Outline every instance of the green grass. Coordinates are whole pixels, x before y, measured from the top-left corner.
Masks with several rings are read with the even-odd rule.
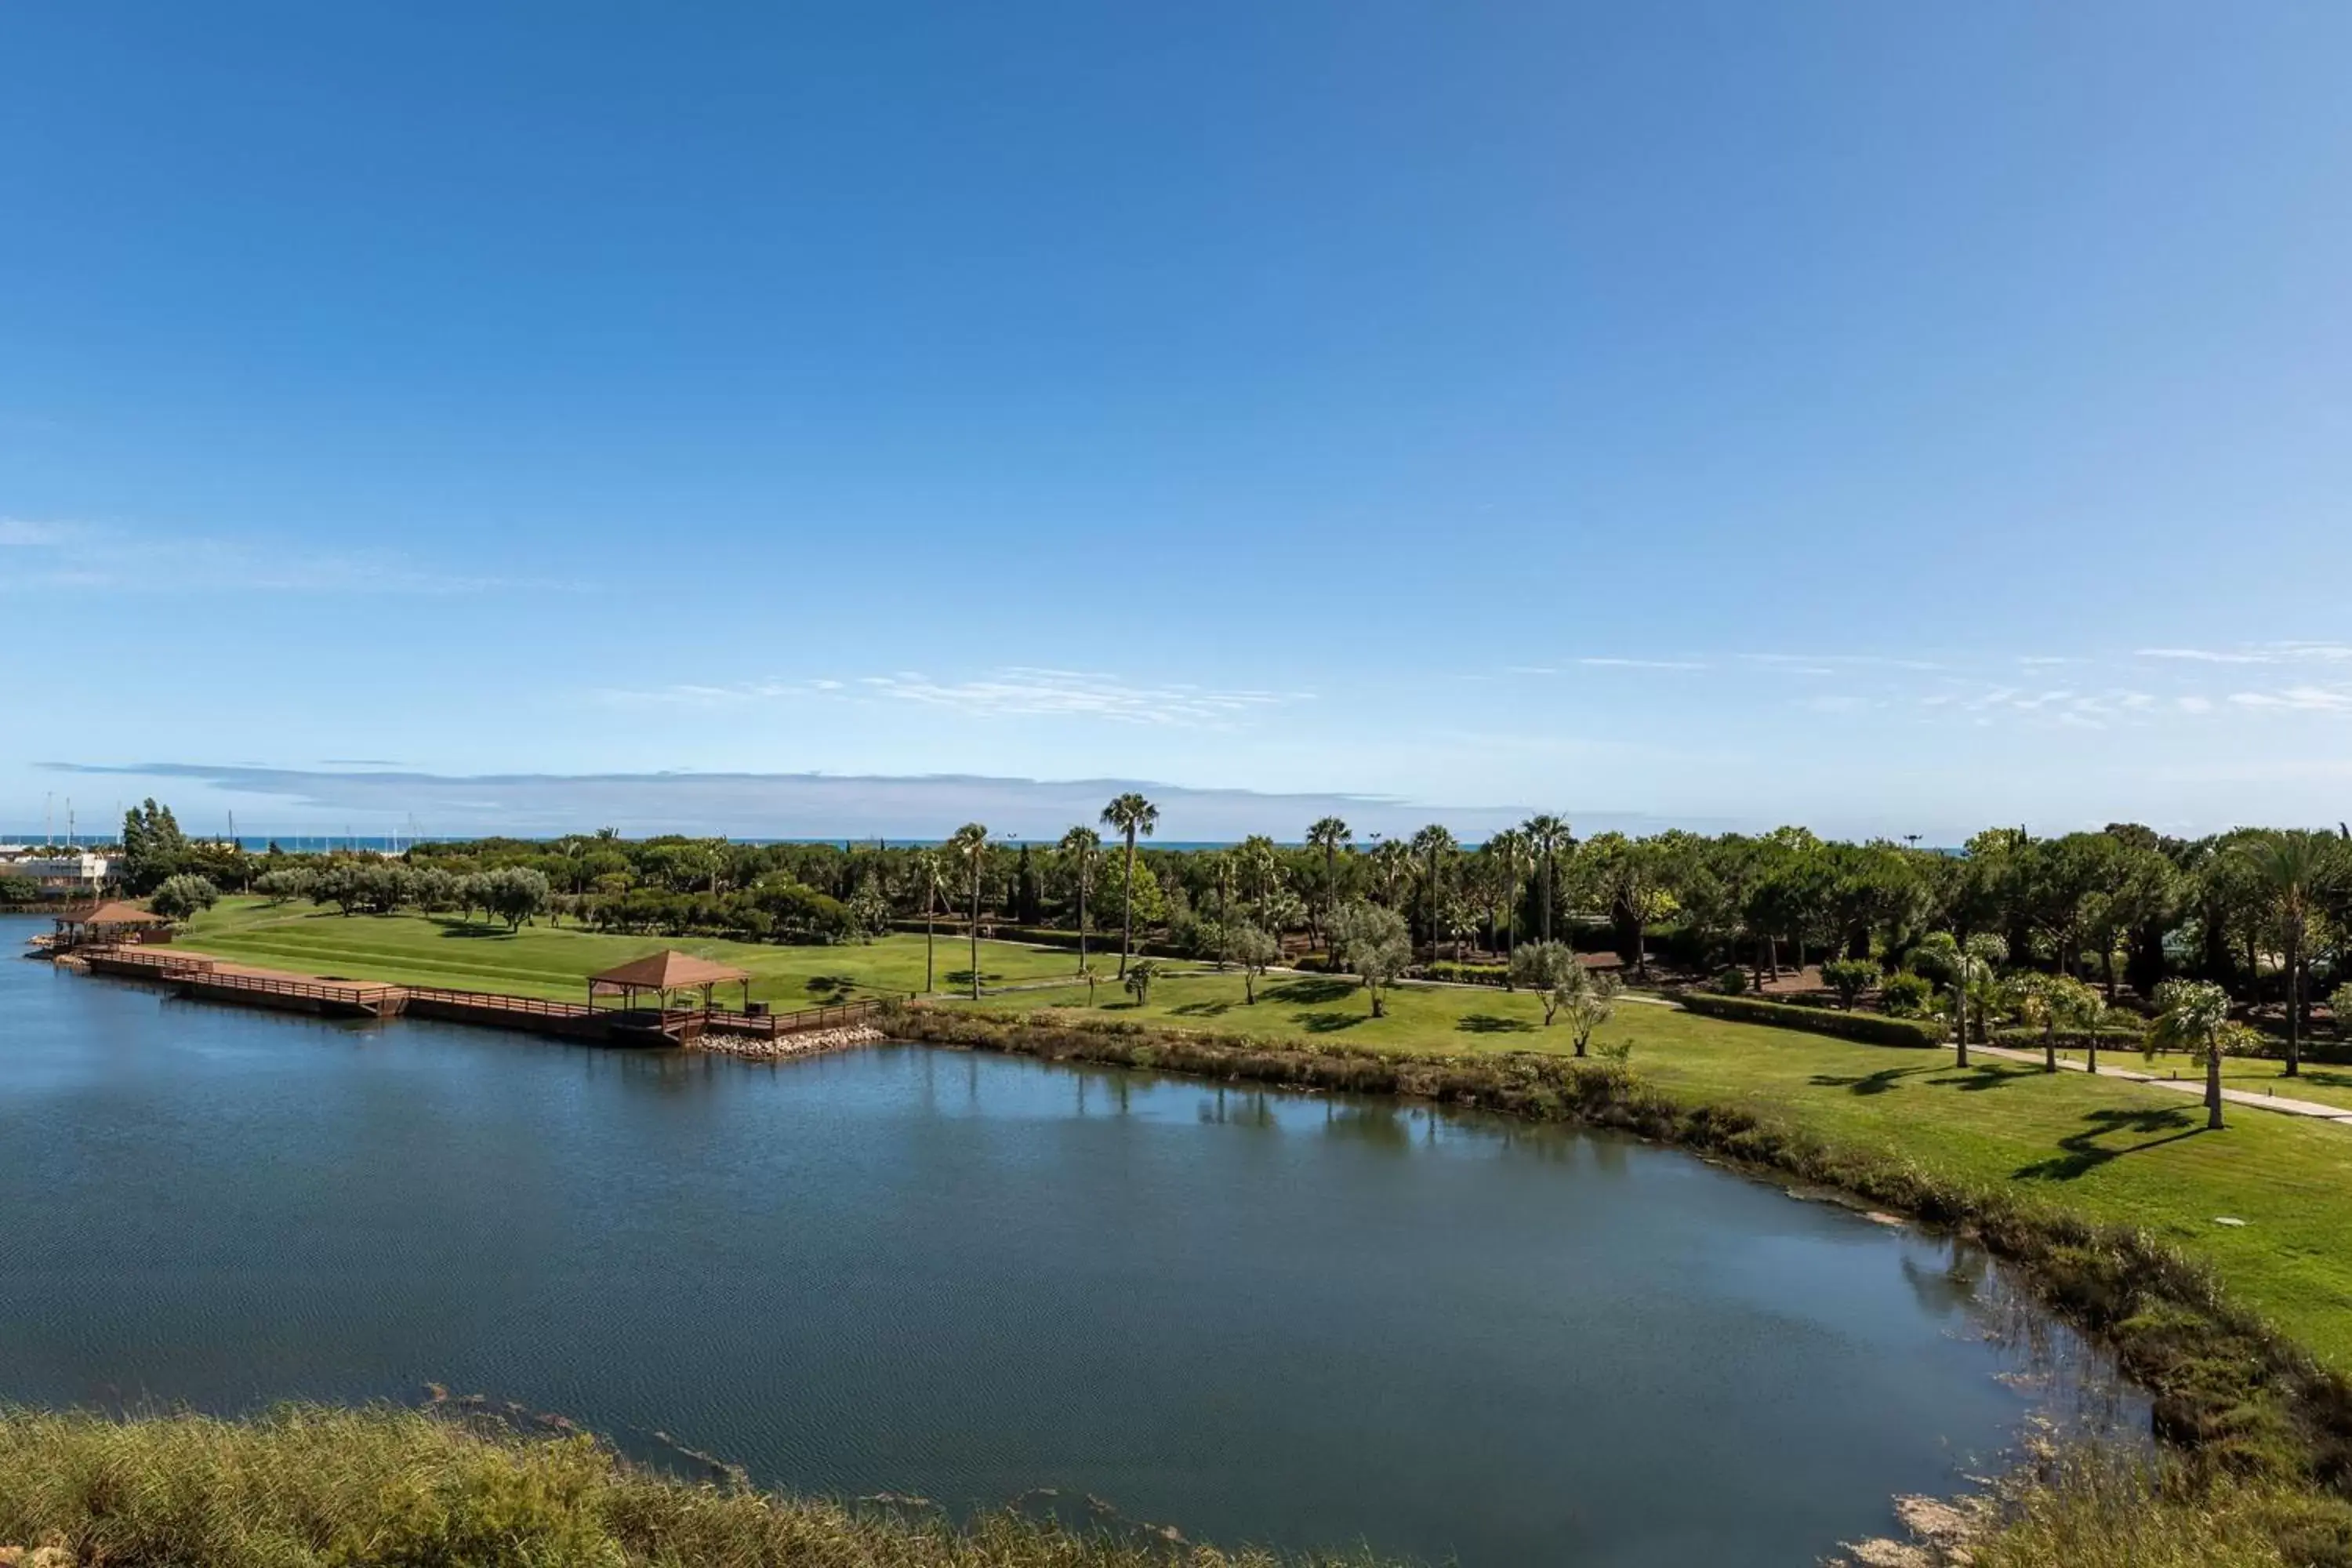
[[[1116,956],[1097,967],[1106,977],[1095,991],[1098,1010],[1109,1016],[1171,1026],[1305,1038],[1382,1048],[1417,1050],[1542,1049],[1541,1008],[1534,995],[1489,987],[1408,985],[1393,988],[1385,996],[1385,1017],[1372,1018],[1361,987],[1345,977],[1273,974],[1258,981],[1256,1005],[1245,1004],[1244,982],[1238,973],[1171,976],[1154,984],[1148,1006],[1138,1007],[1112,978]],[[1088,992],[1083,984],[986,998],[983,1007],[1019,1010],[1043,1005],[1085,1006]],[[1666,1017],[1669,1008],[1646,1009]]]
[[[2225,1058],[2223,1078],[2229,1089],[2339,1107],[2352,1111],[2352,1067],[2305,1061],[2297,1077],[2286,1077],[2282,1060],[2269,1057]],[[2102,1045],[2098,1058],[2102,1072],[2117,1069],[2172,1077],[2201,1083],[2203,1067],[2177,1053],[2166,1052],[2146,1058],[2136,1045]],[[2039,1059],[2042,1047],[2033,1042],[2001,1040],[2003,1047],[2030,1051]],[[2085,1055],[2079,1048],[2063,1047],[2057,1053],[2061,1062],[2081,1062]]]
[[[919,935],[891,935],[868,942],[824,947],[604,934],[541,922],[510,934],[504,928],[412,914],[345,916],[298,903],[275,907],[261,900],[231,899],[191,922],[176,946],[235,961],[299,973],[573,1000],[583,997],[587,975],[670,946],[749,970],[754,976],[751,995],[782,1008],[811,1005],[837,994],[832,980],[848,980],[852,995],[919,992],[925,981],[925,940]],[[1075,954],[985,941],[980,948],[983,984],[1000,984],[1068,973],[1076,965]],[[970,951],[963,942],[942,936],[937,946],[937,983],[946,988],[967,983]]]
[[[2352,1373],[2352,1129],[2303,1119],[2239,1109],[2221,1133],[2203,1132],[2201,1106],[2173,1092],[1986,1058],[1961,1072],[1948,1050],[1899,1049],[1706,1017],[1630,999],[1595,1037],[1596,1044],[1631,1041],[1635,1073],[1681,1103],[1742,1107],[1840,1146],[1907,1159],[1952,1178],[2008,1186],[2102,1222],[2143,1226],[2214,1268],[2232,1296],[2336,1369]],[[1323,977],[1262,983],[1256,1006],[1244,1005],[1238,974],[1164,979],[1142,1009],[1104,987],[1099,1015],[1181,1027],[1412,1052],[1565,1051],[1565,1031],[1542,1029],[1534,998],[1481,990],[1407,986],[1393,992],[1386,1018],[1371,1020],[1360,988]],[[1080,988],[989,999],[992,1011],[1084,1002]]]
[[[351,1568],[366,1563],[414,1568],[1270,1568],[1276,1558],[1081,1533],[1000,1513],[952,1527],[933,1511],[906,1517],[723,1486],[688,1483],[625,1467],[588,1439],[525,1440],[409,1411],[288,1408],[248,1423],[182,1415],[119,1422],[90,1415],[0,1412],[0,1545],[51,1544],[66,1561],[137,1568]]]

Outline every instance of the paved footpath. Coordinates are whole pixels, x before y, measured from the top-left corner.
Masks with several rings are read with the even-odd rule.
[[[2352,1108],[2224,1088],[2224,1101],[2265,1110],[2352,1125]],[[2187,1094],[2202,1102],[2205,1086],[2201,1074],[2192,1079],[2168,1078],[2132,1069],[2103,1067],[2100,1075]],[[2033,1065],[2042,1065],[2045,1059],[2042,1051],[1971,1044],[1971,1055],[1983,1054]],[[2083,1061],[2062,1058],[2062,1070],[2084,1071],[2088,1069]]]

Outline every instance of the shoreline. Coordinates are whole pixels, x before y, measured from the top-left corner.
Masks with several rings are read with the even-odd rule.
[[[2336,1488],[2352,1469],[2352,1384],[2249,1311],[2231,1303],[2214,1273],[2140,1229],[2096,1223],[2059,1205],[2026,1203],[2006,1190],[1944,1178],[1911,1163],[1793,1131],[1742,1107],[1676,1100],[1616,1063],[1549,1056],[1396,1056],[1355,1047],[1311,1047],[1108,1021],[991,1015],[905,1003],[885,1016],[894,1036],[938,1046],[1081,1061],[1301,1091],[1383,1095],[1541,1121],[1616,1130],[1723,1162],[1748,1173],[1823,1189],[1872,1209],[1962,1235],[2015,1269],[2041,1305],[2115,1356],[2120,1374],[2148,1396],[2157,1447],[2204,1484],[2247,1478],[2291,1490],[2306,1510],[2332,1516],[2317,1531],[2352,1542],[2352,1506]]]

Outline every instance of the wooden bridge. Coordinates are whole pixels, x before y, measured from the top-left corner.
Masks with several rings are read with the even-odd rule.
[[[517,995],[295,974],[236,964],[197,954],[151,946],[82,947],[75,956],[90,973],[169,984],[184,996],[328,1016],[384,1019],[404,1016],[510,1029],[613,1045],[676,1046],[693,1044],[707,1032],[765,1038],[873,1023],[885,1005],[876,998],[780,1013],[720,1007],[637,1007],[614,1009]]]

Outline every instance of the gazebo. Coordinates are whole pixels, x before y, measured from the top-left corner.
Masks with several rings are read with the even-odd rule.
[[[749,1008],[750,972],[705,960],[674,950],[665,950],[623,964],[589,978],[589,1006],[593,1009],[599,996],[619,994],[624,999],[623,1011],[635,1010],[639,994],[652,993],[655,1009],[667,1010],[668,997],[677,992],[700,990],[703,1014],[712,1010],[711,992],[718,984],[740,984],[746,1012]]]
[[[171,922],[167,918],[127,900],[104,901],[89,908],[68,911],[56,917],[52,948],[61,951],[86,945],[147,942],[168,940]]]

